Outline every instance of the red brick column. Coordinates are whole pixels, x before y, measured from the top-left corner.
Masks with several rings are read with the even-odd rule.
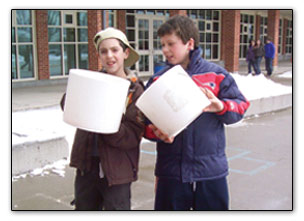
[[[121,30],[122,32],[126,33],[126,10],[117,10],[117,15],[116,13],[117,19],[117,29]]]
[[[36,33],[37,51],[38,71],[38,80],[49,79],[50,77],[49,65],[48,50],[48,14],[47,10],[37,10],[35,11],[36,23]]]
[[[97,51],[93,42],[93,39],[95,35],[98,31],[102,30],[102,11],[100,10],[88,10],[88,54],[89,66],[89,70],[97,71],[101,69],[101,63],[98,57],[98,55]]]
[[[222,13],[222,42],[223,48],[222,57],[224,61],[225,65],[225,69],[230,72],[237,72],[239,69],[239,53],[240,31],[240,10],[223,10]]]
[[[182,15],[187,16],[187,10],[169,10],[170,17],[177,15]]]
[[[256,22],[255,31],[256,29],[255,36],[255,40],[260,39],[260,31],[261,17],[262,16],[258,15],[256,17]]]
[[[279,33],[279,29],[280,11],[278,10],[268,10],[268,24],[267,28],[268,36],[272,38],[273,39],[273,43],[275,47],[275,57],[273,61],[273,66],[277,66],[278,64],[278,51]]]

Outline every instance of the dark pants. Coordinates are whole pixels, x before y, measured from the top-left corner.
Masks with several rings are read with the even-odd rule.
[[[262,59],[262,57],[256,57],[255,60],[256,71],[256,75],[259,75],[261,72],[260,66]]]
[[[130,191],[131,183],[109,186],[106,178],[100,178],[99,175],[98,163],[97,166],[95,165],[93,170],[89,172],[82,174],[78,169],[75,181],[75,202],[76,210],[130,210],[130,201],[131,195]]]
[[[256,63],[255,60],[248,60],[248,72],[249,74],[253,72],[252,71],[251,67],[253,67],[254,72],[257,73],[256,67]]]
[[[225,177],[215,180],[201,181],[194,183],[182,183],[178,180],[162,178],[159,178],[157,186],[155,202],[155,210],[208,210],[228,210],[229,202],[228,185]]]
[[[266,58],[265,56],[265,67],[267,71],[267,75],[270,76],[272,74],[273,68],[273,59],[271,58]]]

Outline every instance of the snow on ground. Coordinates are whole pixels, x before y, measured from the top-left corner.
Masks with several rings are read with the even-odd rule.
[[[292,79],[292,73],[293,72],[290,71],[286,72],[280,75],[277,75],[277,77],[281,78],[285,78]]]
[[[39,140],[44,140],[63,135],[65,135],[71,152],[71,148],[75,132],[75,128],[63,122],[63,113],[59,106],[54,107],[16,112],[12,112],[12,144],[14,145],[25,142]],[[236,74],[232,74],[239,88],[248,100],[252,100],[267,97],[276,96],[289,93],[292,93],[292,87],[285,86],[275,83],[263,75],[255,76],[250,75],[246,76]],[[37,168],[30,173],[12,177],[14,181],[25,176],[44,175],[49,174],[50,171],[64,177],[64,169],[70,159],[57,161],[53,164],[41,168]],[[287,72],[279,76],[283,78],[292,78],[292,72]],[[236,127],[243,124],[242,120]],[[147,142],[144,138],[142,142]]]
[[[257,76],[247,75],[247,76],[236,74],[232,74],[240,90],[243,94],[248,100],[252,100],[259,99],[265,97],[270,97],[275,96],[292,93],[292,87],[285,86],[277,83],[275,83],[270,79],[261,74]],[[285,76],[289,73],[290,72],[287,72],[287,74],[281,74]]]
[[[68,143],[70,150],[71,148],[75,132],[75,128],[63,122],[63,113],[59,106],[46,108],[30,110],[17,112],[12,112],[12,144],[13,146],[21,143],[38,141],[52,139],[61,136],[65,136]],[[50,172],[54,173],[63,177],[65,172],[65,166],[69,163],[69,158],[66,160],[63,159],[46,166],[42,168],[37,168],[29,173],[11,177],[13,181],[15,181],[20,178],[23,178],[27,176],[41,175],[41,176],[49,174]]]

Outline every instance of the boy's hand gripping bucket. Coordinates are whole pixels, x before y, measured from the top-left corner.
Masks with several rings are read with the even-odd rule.
[[[201,114],[204,108],[208,106],[211,103],[205,95],[181,66],[177,65],[170,69],[155,81],[139,98],[135,104],[155,126],[164,132],[170,137],[175,136],[184,129]]]

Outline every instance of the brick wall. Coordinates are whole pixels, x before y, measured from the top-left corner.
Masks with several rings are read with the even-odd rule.
[[[89,66],[89,70],[97,71],[101,69],[101,63],[98,57],[98,55],[97,51],[93,42],[93,39],[95,35],[98,31],[102,30],[102,10],[88,10],[88,52]]]
[[[260,15],[256,15],[256,19],[255,30],[256,31],[255,34],[255,40],[256,40],[260,38],[260,31],[261,17]]]
[[[240,10],[223,10],[222,13],[222,38],[221,36],[222,51],[221,56],[225,63],[225,69],[230,72],[237,72],[239,69],[239,53],[240,31]]]
[[[170,17],[174,16],[175,15],[182,15],[187,16],[187,10],[169,10]]]
[[[273,66],[277,66],[278,62],[278,51],[279,33],[279,26],[280,14],[280,10],[268,10],[268,28],[267,26],[268,32],[268,36],[270,36],[273,40],[272,42],[274,43],[276,51],[275,53],[275,57],[273,61]]]
[[[37,55],[38,67],[38,78],[39,80],[48,79],[50,78],[49,66],[48,51],[48,25],[47,27],[48,19],[48,14],[47,10],[37,10],[35,11],[36,19],[36,33],[37,51],[38,57]]]
[[[126,10],[117,10],[117,15],[116,13],[117,19],[116,18],[117,23],[117,29],[121,30],[122,32],[126,33]]]

